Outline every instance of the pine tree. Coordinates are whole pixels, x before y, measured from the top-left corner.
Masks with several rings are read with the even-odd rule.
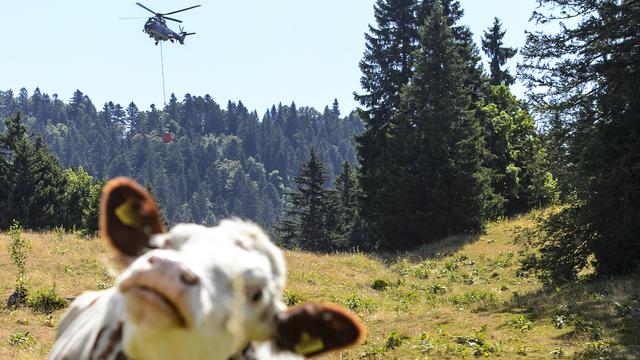
[[[503,38],[506,33],[506,30],[502,31],[502,25],[497,17],[496,17],[491,28],[484,32],[484,35],[482,41],[482,48],[485,53],[490,59],[490,85],[512,85],[515,81],[514,77],[509,73],[508,69],[502,70],[502,66],[504,66],[508,60],[512,58],[517,54],[517,50],[512,48],[503,46]]]
[[[65,215],[64,190],[67,182],[61,166],[57,160],[47,152],[46,147],[39,136],[32,142],[26,134],[26,127],[21,121],[21,117],[19,113],[14,117],[7,118],[5,124],[7,129],[5,133],[0,134],[0,150],[4,155],[3,166],[6,171],[3,179],[6,196],[1,202],[0,228],[7,228],[12,220],[18,220],[25,228],[34,229],[43,229],[55,226],[61,223]]]
[[[413,55],[418,37],[416,18],[416,0],[378,0],[375,5],[374,12],[377,27],[369,26],[369,33],[365,35],[366,41],[366,50],[359,66],[362,72],[361,83],[364,93],[355,95],[356,100],[366,109],[360,111],[360,115],[365,125],[365,132],[357,137],[357,150],[360,167],[358,177],[362,193],[360,205],[364,219],[373,226],[381,221],[379,209],[382,205],[378,192],[384,181],[381,175],[382,164],[388,161],[384,158],[389,128],[394,115],[400,107],[400,90],[411,78],[413,63]]]
[[[289,205],[285,210],[285,218],[278,229],[282,244],[291,247],[299,247],[306,250],[317,251],[328,251],[331,247],[333,228],[327,226],[329,217],[334,211],[331,207],[328,190],[324,188],[326,177],[325,165],[321,162],[313,148],[310,151],[309,160],[302,165],[299,176],[295,177],[296,190],[288,194],[290,198]]]
[[[432,15],[434,4],[442,5],[443,14],[447,20],[447,24],[451,30],[458,54],[465,66],[465,76],[464,85],[470,90],[470,94],[472,98],[472,104],[481,98],[484,90],[484,85],[483,70],[479,51],[473,39],[473,35],[468,26],[457,24],[462,19],[464,12],[460,4],[459,0],[422,0],[418,9],[417,16],[418,26],[420,27],[425,23],[425,19]]]
[[[356,220],[357,212],[359,191],[358,193],[356,175],[347,160],[343,164],[339,174],[336,179],[334,187],[334,193],[332,199],[335,203],[334,207],[336,216],[336,233],[334,237],[334,241],[338,247],[345,248],[349,247],[352,243],[353,238],[352,233]]]
[[[640,99],[637,92],[640,87],[640,52],[638,46],[640,3],[636,1],[579,1],[539,0],[541,8],[532,18],[540,23],[561,23],[558,33],[530,33],[524,51],[525,62],[520,66],[528,84],[530,97],[552,116],[562,114],[558,119],[569,133],[568,158],[572,163],[571,170],[575,188],[575,200],[558,215],[543,223],[545,234],[537,268],[550,280],[573,280],[588,263],[591,255],[596,271],[601,275],[628,273],[640,266],[640,153]],[[567,23],[566,18],[575,19]]]
[[[481,157],[483,143],[479,123],[470,110],[472,89],[465,85],[467,69],[440,3],[436,1],[422,29],[420,47],[416,54],[415,72],[409,84],[403,93],[403,107],[391,132],[388,161],[384,168],[389,183],[378,190],[382,197],[381,220],[376,229],[382,236],[379,245],[384,248],[402,248],[420,245],[426,241],[457,233],[480,230],[483,225],[483,214],[488,188],[486,169],[481,166]]]

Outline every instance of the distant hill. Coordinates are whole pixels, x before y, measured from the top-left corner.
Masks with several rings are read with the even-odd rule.
[[[240,102],[228,102],[223,108],[208,95],[200,96],[185,95],[181,102],[173,94],[168,104],[162,109],[153,106],[148,110],[141,110],[132,102],[125,107],[108,101],[99,111],[89,97],[78,90],[68,101],[63,101],[55,94],[51,96],[37,89],[30,95],[22,88],[17,95],[10,91],[0,91],[0,117],[4,118],[20,110],[31,132],[42,136],[49,149],[67,167],[83,167],[89,174],[98,179],[129,176],[146,185],[159,199],[166,220],[170,223],[187,221],[212,224],[219,218],[233,215],[249,218],[270,228],[278,223],[282,213],[283,195],[309,153],[309,148],[314,147],[327,165],[329,181],[333,181],[344,161],[356,164],[354,135],[364,130],[356,111],[342,117],[337,101],[320,112],[313,108],[290,105],[274,105],[260,116],[256,111],[251,111]],[[162,140],[167,130],[173,139],[168,144]]]

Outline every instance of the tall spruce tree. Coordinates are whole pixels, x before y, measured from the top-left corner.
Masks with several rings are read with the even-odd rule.
[[[447,18],[440,3],[435,1],[430,15],[425,20],[421,33],[420,49],[416,52],[415,71],[408,86],[404,89],[402,108],[391,130],[390,145],[387,150],[390,162],[384,165],[389,183],[379,189],[382,198],[384,220],[377,225],[377,230],[382,236],[379,245],[384,248],[400,248],[416,246],[430,240],[440,238],[455,233],[480,230],[483,225],[483,214],[484,202],[489,190],[486,170],[480,165],[483,144],[479,123],[470,110],[472,88],[465,85],[467,70],[465,62],[461,57]]]
[[[317,251],[326,251],[331,249],[332,237],[335,228],[329,225],[329,216],[335,212],[329,199],[329,191],[323,187],[327,178],[325,166],[318,157],[313,147],[310,151],[309,160],[301,166],[300,175],[295,177],[296,190],[289,193],[290,198],[289,205],[285,210],[285,218],[278,229],[282,244],[289,247],[299,247],[306,250]]]
[[[347,248],[352,245],[353,238],[352,233],[356,220],[358,205],[358,197],[359,193],[357,183],[355,171],[351,167],[347,160],[343,164],[339,174],[336,178],[334,186],[334,193],[332,198],[335,202],[336,226],[336,234],[334,238],[337,246],[343,248]]]
[[[640,96],[640,49],[638,40],[640,32],[640,2],[630,0],[586,1],[539,0],[541,7],[532,17],[540,23],[562,23],[557,33],[529,33],[524,53],[525,60],[520,68],[529,86],[529,97],[552,115],[564,114],[558,119],[569,132],[568,156],[571,161],[576,198],[569,206],[544,224],[545,233],[537,268],[549,280],[574,280],[593,255],[593,264],[600,275],[628,273],[640,266],[640,138]]]
[[[464,13],[459,0],[422,0],[419,5],[417,15],[417,26],[420,27],[425,23],[425,19],[431,15],[435,4],[441,4],[444,16],[447,18],[447,24],[450,26],[456,48],[459,55],[465,65],[465,76],[464,85],[471,90],[472,103],[480,99],[482,95],[485,83],[483,76],[483,70],[479,51],[473,39],[473,35],[468,26],[464,25],[458,24],[459,20],[463,17]]]
[[[15,116],[7,118],[5,122],[6,132],[0,134],[0,151],[3,155],[2,165],[6,171],[0,185],[6,192],[6,197],[0,201],[0,228],[7,228],[14,219],[19,221],[26,229],[44,229],[61,224],[65,214],[65,206],[64,195],[66,180],[62,167],[54,157],[48,153],[45,145],[39,137],[32,141],[27,135],[26,126],[22,123],[20,113]]]
[[[502,25],[497,17],[496,17],[492,26],[486,31],[484,33],[482,40],[482,49],[489,58],[490,62],[490,85],[505,85],[510,86],[515,82],[515,78],[509,73],[508,69],[502,69],[508,60],[514,57],[517,53],[516,49],[504,46],[503,41],[506,30],[502,31]]]
[[[417,45],[418,33],[416,21],[416,0],[378,0],[373,8],[377,27],[369,26],[369,33],[365,35],[366,43],[366,50],[359,66],[362,72],[361,83],[364,93],[355,95],[356,100],[366,108],[360,111],[360,115],[365,125],[365,132],[357,137],[357,152],[360,165],[358,179],[362,190],[361,203],[362,214],[366,222],[373,225],[380,222],[384,214],[380,213],[381,201],[378,191],[385,181],[381,173],[383,166],[387,161],[384,157],[389,127],[395,113],[399,110],[401,89],[410,79],[413,69],[413,54]]]

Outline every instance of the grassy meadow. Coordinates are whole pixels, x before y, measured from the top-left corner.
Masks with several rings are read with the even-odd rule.
[[[518,231],[532,225],[532,214],[514,220],[497,222],[489,225],[485,234],[477,238],[460,237],[450,238],[410,253],[389,255],[351,254],[320,255],[302,252],[286,252],[290,277],[284,298],[291,305],[307,301],[333,301],[350,308],[362,318],[368,329],[367,341],[360,346],[326,357],[332,359],[470,359],[481,357],[512,359],[640,359],[640,274],[612,280],[600,280],[553,290],[544,290],[538,281],[518,271],[521,246],[514,240]],[[28,288],[32,294],[52,289],[63,298],[70,299],[85,290],[106,288],[112,284],[113,276],[109,269],[110,253],[99,239],[86,240],[76,235],[58,232],[40,233],[24,232],[22,236],[29,239],[32,248],[27,261]],[[8,233],[0,235],[0,337],[0,359],[43,359],[54,341],[56,325],[65,310],[57,310],[49,314],[29,308],[7,309],[5,304],[14,287],[15,267],[7,253]]]

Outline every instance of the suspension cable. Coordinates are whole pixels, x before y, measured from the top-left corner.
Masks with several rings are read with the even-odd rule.
[[[161,60],[162,78],[163,98],[164,104],[166,107],[166,99],[165,82],[164,67],[163,52],[163,48],[162,41],[160,41],[160,46]]]

